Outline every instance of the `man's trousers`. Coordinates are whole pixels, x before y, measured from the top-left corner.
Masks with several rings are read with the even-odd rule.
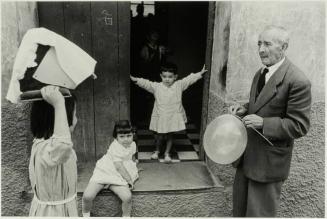
[[[281,190],[281,187],[284,181],[275,182],[263,183],[251,180],[244,175],[242,168],[237,168],[233,186],[233,217],[276,217],[277,210],[279,206]]]

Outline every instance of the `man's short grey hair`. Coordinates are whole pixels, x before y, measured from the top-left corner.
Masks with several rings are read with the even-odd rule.
[[[281,45],[286,43],[287,45],[289,42],[289,34],[287,30],[284,27],[280,26],[273,25],[269,25],[264,28],[263,32],[270,31],[272,31],[274,34],[275,40],[277,40]]]

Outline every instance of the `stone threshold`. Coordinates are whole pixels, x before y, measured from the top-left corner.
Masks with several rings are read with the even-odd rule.
[[[221,188],[223,187],[215,178],[211,172],[207,167],[206,163],[202,161],[192,161],[188,162],[184,162],[167,164],[163,163],[139,163],[138,168],[142,170],[139,173],[139,180],[135,184],[133,193],[162,192],[169,194],[170,193],[183,193],[183,191],[202,192],[206,192],[203,190],[210,190],[214,188]],[[93,172],[95,163],[84,163],[79,165],[78,178],[78,193],[82,193],[85,189]],[[104,190],[99,193],[99,195],[105,195],[112,192],[109,190]]]

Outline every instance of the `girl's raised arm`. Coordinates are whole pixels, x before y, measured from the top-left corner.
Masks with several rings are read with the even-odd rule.
[[[43,99],[54,107],[55,116],[54,127],[54,135],[59,136],[71,137],[66,113],[65,101],[63,96],[59,91],[59,87],[55,86],[47,86],[43,88],[42,87],[41,92]]]
[[[65,102],[63,95],[59,91],[59,87],[53,86],[47,86],[43,88],[42,87],[41,92],[43,99],[54,107],[55,120],[54,121],[54,131],[53,135],[49,140],[48,144],[45,149],[45,152],[42,157],[44,162],[51,166],[58,165],[67,161],[70,156],[72,151],[73,145],[69,128],[66,111]]]

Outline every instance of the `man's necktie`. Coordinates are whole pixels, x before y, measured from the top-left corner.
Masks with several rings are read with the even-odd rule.
[[[265,84],[265,77],[268,72],[269,72],[268,68],[265,68],[261,74],[258,81],[257,88],[257,96],[259,95],[261,91]]]

